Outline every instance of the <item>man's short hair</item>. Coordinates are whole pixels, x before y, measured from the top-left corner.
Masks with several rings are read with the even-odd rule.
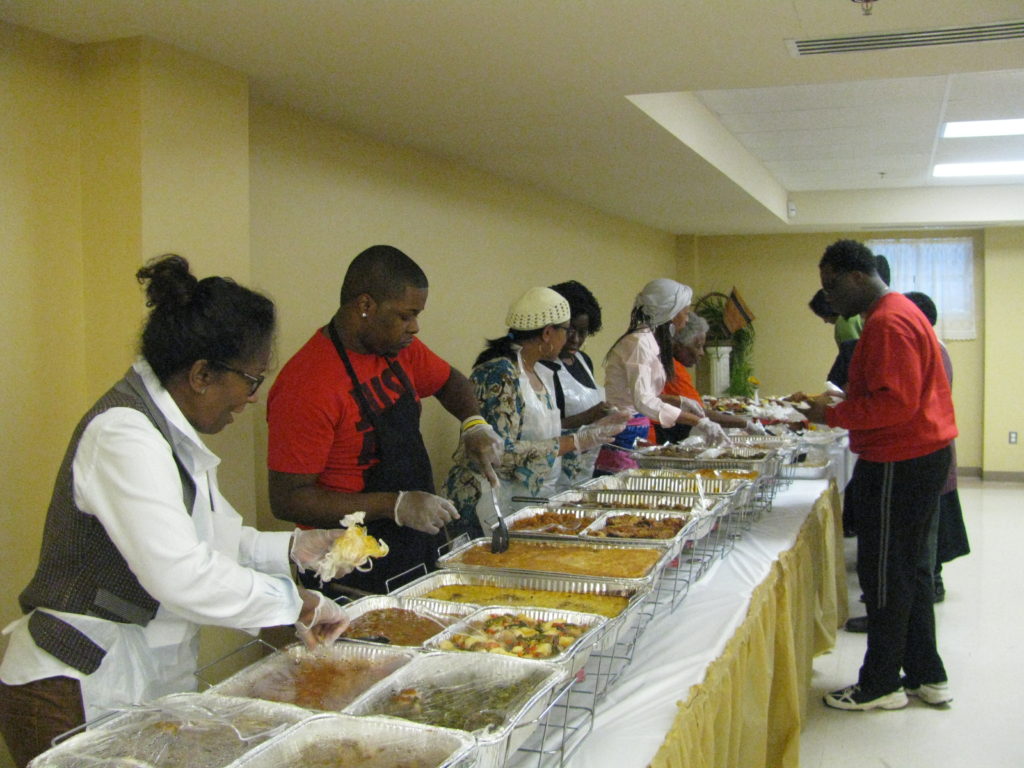
[[[428,289],[427,277],[421,268],[401,250],[389,245],[375,245],[366,249],[356,256],[348,267],[342,284],[340,298],[342,305],[352,301],[362,294],[369,294],[375,301],[380,302],[401,296],[408,287],[423,289]]]
[[[861,272],[871,276],[877,276],[877,261],[871,250],[861,242],[847,239],[841,239],[827,247],[819,263],[819,267],[829,266],[834,272]]]
[[[823,319],[836,318],[839,314],[830,305],[825,295],[824,290],[820,289],[813,296],[808,305],[814,314]]]
[[[904,296],[916,305],[921,311],[932,326],[935,326],[937,319],[937,309],[932,299],[927,295],[921,292],[912,291],[903,294]]]

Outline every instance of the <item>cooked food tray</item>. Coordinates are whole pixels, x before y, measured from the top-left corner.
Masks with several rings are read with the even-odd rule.
[[[589,480],[579,486],[580,490],[652,491],[650,492],[697,494],[701,491],[708,496],[733,496],[739,493],[750,484],[750,480],[722,478],[703,479],[698,489],[697,478],[685,475],[685,470],[636,469],[624,471],[614,475],[606,475]]]
[[[566,673],[561,667],[544,662],[485,654],[430,653],[422,655],[387,679],[372,688],[345,710],[348,714],[394,716],[432,725],[471,732],[477,739],[477,768],[497,768],[527,739],[555,691],[565,681]]]
[[[556,536],[577,537],[586,528],[599,518],[602,513],[598,510],[573,507],[526,506],[504,516],[510,533],[519,536],[549,537]]]
[[[549,505],[573,504],[597,510],[670,511],[681,513],[693,514],[700,512],[700,499],[697,495],[695,478],[690,478],[694,483],[694,491],[688,495],[683,495],[679,492],[670,492],[650,490],[571,490],[563,492],[551,498]]]
[[[508,550],[500,554],[491,554],[491,540],[485,536],[470,541],[438,559],[439,567],[464,571],[498,570],[519,573],[540,572],[573,576],[577,575],[601,578],[615,578],[623,581],[650,584],[655,582],[665,564],[671,557],[671,548],[666,544],[657,547],[647,543],[593,541],[512,537]],[[614,572],[636,573],[636,576],[614,576]],[[590,568],[607,569],[603,573]]]
[[[34,768],[94,768],[98,766],[133,766],[137,768],[219,768],[231,764],[256,747],[279,735],[309,715],[308,711],[297,707],[263,701],[206,694],[183,693],[163,697],[143,706],[135,707],[74,736],[35,758],[31,764]]]
[[[655,512],[644,510],[614,511],[608,512],[603,515],[582,533],[583,540],[597,540],[613,542],[623,542],[640,545],[655,546],[659,544],[668,544],[671,558],[678,555],[685,542],[693,538],[694,532],[703,518],[717,516],[717,506],[713,504],[706,514],[693,514],[670,512]],[[625,518],[636,519],[641,526],[646,522],[656,524],[665,521],[678,521],[682,523],[677,532],[669,538],[659,538],[640,536],[626,536],[622,535],[610,536],[603,535],[616,520],[621,521]],[[719,499],[718,506],[727,508],[727,502]]]
[[[476,745],[476,739],[466,732],[383,717],[359,717],[341,714],[324,714],[308,718],[239,760],[232,768],[393,768],[453,768],[471,765]]]
[[[209,689],[213,693],[262,699],[298,705],[312,710],[340,711],[374,684],[408,663],[418,654],[415,650],[378,645],[351,643],[336,643],[330,646],[321,646],[311,652],[301,644],[291,645],[256,662]]]
[[[760,451],[748,450],[741,447],[714,458],[697,458],[693,456],[671,455],[672,446],[657,446],[640,450],[635,453],[637,462],[641,468],[653,468],[666,467],[686,469],[701,468],[740,469],[757,471],[762,477],[770,477],[777,474],[780,464],[780,458],[776,450]]]
[[[349,627],[339,639],[349,642],[361,642],[418,648],[428,639],[473,612],[473,607],[422,598],[411,598],[394,595],[371,595],[357,600],[344,606],[351,620]]]
[[[491,653],[545,661],[561,667],[569,674],[574,674],[585,665],[597,641],[601,639],[608,618],[594,614],[532,607],[512,608],[505,606],[487,606],[478,610],[424,644],[427,651]]]
[[[652,584],[621,580],[560,576],[551,574],[480,571],[475,572],[442,570],[428,574],[402,587],[400,592],[406,596],[421,596],[438,591],[446,593],[461,603],[477,608],[488,605],[504,605],[512,607],[545,607],[604,615],[608,619],[601,642],[601,647],[611,648],[640,624],[636,617],[652,591]],[[482,591],[486,594],[471,595]]]

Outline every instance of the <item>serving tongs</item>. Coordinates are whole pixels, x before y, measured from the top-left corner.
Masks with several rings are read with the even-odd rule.
[[[492,526],[491,552],[496,554],[504,552],[508,550],[510,541],[509,532],[507,525],[502,515],[498,498],[498,494],[496,488],[491,485],[491,495],[495,513],[497,517],[497,523]]]

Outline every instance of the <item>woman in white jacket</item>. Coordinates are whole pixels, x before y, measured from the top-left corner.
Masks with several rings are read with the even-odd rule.
[[[314,566],[341,532],[309,531],[262,533],[247,526],[219,491],[216,470],[219,460],[205,445],[200,435],[218,433],[255,398],[268,365],[275,322],[273,302],[220,276],[196,280],[184,259],[172,254],[139,269],[151,311],[142,335],[140,360],[84,416],[73,435],[53,489],[36,574],[18,599],[25,616],[3,630],[11,638],[0,669],[0,727],[18,766],[24,765],[61,733],[109,711],[169,693],[193,689],[200,624],[248,629],[297,623],[307,643],[332,642],[348,623],[343,610],[320,594],[296,587],[290,574],[291,561],[301,568]]]

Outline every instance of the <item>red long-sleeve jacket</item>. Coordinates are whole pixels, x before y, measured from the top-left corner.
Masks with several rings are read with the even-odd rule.
[[[932,453],[950,443],[958,435],[950,389],[943,365],[939,342],[931,326],[918,308],[901,294],[893,292],[884,295],[872,306],[851,360],[846,401],[826,410],[826,424],[849,429],[851,450],[865,460],[877,462],[903,461]]]

